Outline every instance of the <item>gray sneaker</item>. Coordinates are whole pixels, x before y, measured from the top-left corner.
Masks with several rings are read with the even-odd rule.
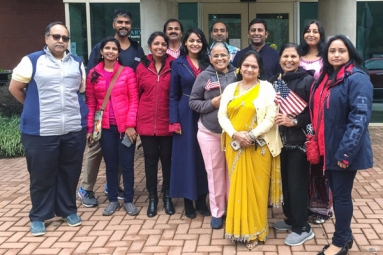
[[[306,241],[314,238],[315,235],[311,228],[309,232],[302,232],[300,235],[294,232],[292,232],[287,236],[285,240],[285,244],[291,246],[296,246],[301,245]]]
[[[98,206],[98,202],[93,191],[88,191],[81,188],[83,187],[79,187],[78,192],[77,192],[79,197],[81,200],[83,206],[88,207],[93,207]]]
[[[287,224],[286,223],[284,220],[283,221],[279,221],[274,223],[273,226],[276,230],[291,230],[292,228],[292,226]]]
[[[103,216],[109,216],[113,214],[116,210],[120,208],[120,203],[118,202],[110,202],[108,206],[104,209],[103,214]]]
[[[137,207],[132,203],[125,203],[124,202],[123,207],[127,213],[128,214],[132,216],[138,215],[139,213],[139,211]]]

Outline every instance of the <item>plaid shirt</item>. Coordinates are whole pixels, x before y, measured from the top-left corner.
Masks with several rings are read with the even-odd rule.
[[[233,61],[235,56],[240,49],[234,46],[230,45],[226,43],[225,44],[228,49],[230,57],[230,63],[231,65]],[[211,49],[214,45],[216,43],[213,43],[210,48]]]
[[[181,43],[177,50],[175,50],[175,51],[170,48],[167,48],[167,49],[166,53],[170,55],[175,58],[178,58],[180,55],[180,49],[182,44]]]

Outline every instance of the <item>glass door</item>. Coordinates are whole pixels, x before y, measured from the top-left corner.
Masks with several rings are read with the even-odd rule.
[[[268,37],[265,42],[278,50],[279,50],[283,44],[294,41],[294,3],[249,3],[249,22],[253,19],[257,17],[266,20],[268,28]]]
[[[208,41],[212,43],[210,36],[210,29],[212,25],[215,21],[221,21],[225,23],[228,29],[228,37],[226,42],[231,45],[235,46],[241,49],[248,46],[247,34],[248,18],[248,3],[203,3],[203,30]]]

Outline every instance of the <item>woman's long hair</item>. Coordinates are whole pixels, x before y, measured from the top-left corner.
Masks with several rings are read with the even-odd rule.
[[[165,33],[164,33],[160,31],[156,31],[151,34],[147,42],[149,47],[150,46],[151,46],[156,37],[161,36],[165,41],[168,47],[169,43],[169,40]],[[150,64],[150,60],[146,57],[148,56],[145,56],[141,58],[141,63],[147,68]],[[164,54],[164,55],[161,60],[161,70],[165,64],[166,60],[168,56],[168,54]],[[153,61],[154,63],[154,59],[153,57]]]
[[[121,47],[120,44],[118,40],[112,36],[108,36],[101,41],[100,50],[101,51],[105,46],[108,42],[114,42],[116,45],[118,49],[118,53],[122,52],[121,51]],[[93,71],[91,75],[91,82],[93,83],[97,82],[98,78],[101,75],[98,73],[93,69]],[[103,58],[100,51],[98,52],[97,63],[97,64],[105,60]],[[121,59],[117,58],[117,62],[121,65],[122,65]]]
[[[354,45],[352,43],[345,35],[337,35],[329,39],[325,46],[323,54],[323,70],[320,76],[316,82],[315,84],[320,84],[324,78],[326,74],[331,75],[335,72],[337,72],[341,69],[339,68],[335,71],[333,66],[329,63],[328,56],[328,54],[329,48],[332,42],[336,40],[341,40],[345,45],[348,51],[350,59],[348,63],[352,63],[357,67],[361,68],[363,70],[362,66],[363,64],[363,60],[360,56]]]
[[[318,49],[318,55],[316,56],[321,56],[321,54],[323,51],[325,47],[325,32],[323,26],[320,22],[316,20],[309,21],[311,22],[306,23],[302,31],[299,48],[300,48],[300,55],[303,56],[307,55],[309,51],[309,47],[304,38],[305,33],[306,33],[309,28],[311,24],[316,24],[318,27],[318,31],[320,35],[320,39],[317,45]]]
[[[184,37],[180,51],[180,56],[185,56],[189,53],[187,47],[186,48],[186,43],[188,39],[192,33],[196,34],[198,37],[202,42],[202,47],[200,52],[198,52],[198,60],[200,68],[203,70],[207,67],[210,63],[208,55],[209,51],[209,47],[205,36],[203,32],[198,28],[190,28],[186,33]]]
[[[262,58],[258,52],[253,50],[250,50],[246,52],[239,61],[238,66],[240,71],[242,64],[248,56],[253,55],[256,59],[258,63],[259,69],[259,74],[260,76],[263,72],[263,62]],[[238,72],[237,76],[237,80],[239,81],[243,79],[241,72]]]

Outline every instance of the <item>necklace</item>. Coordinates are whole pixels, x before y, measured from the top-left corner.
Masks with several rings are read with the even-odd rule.
[[[250,85],[245,86],[242,80],[241,83],[242,88],[246,90],[246,91],[253,87],[259,83],[259,80],[256,80],[256,82]]]

